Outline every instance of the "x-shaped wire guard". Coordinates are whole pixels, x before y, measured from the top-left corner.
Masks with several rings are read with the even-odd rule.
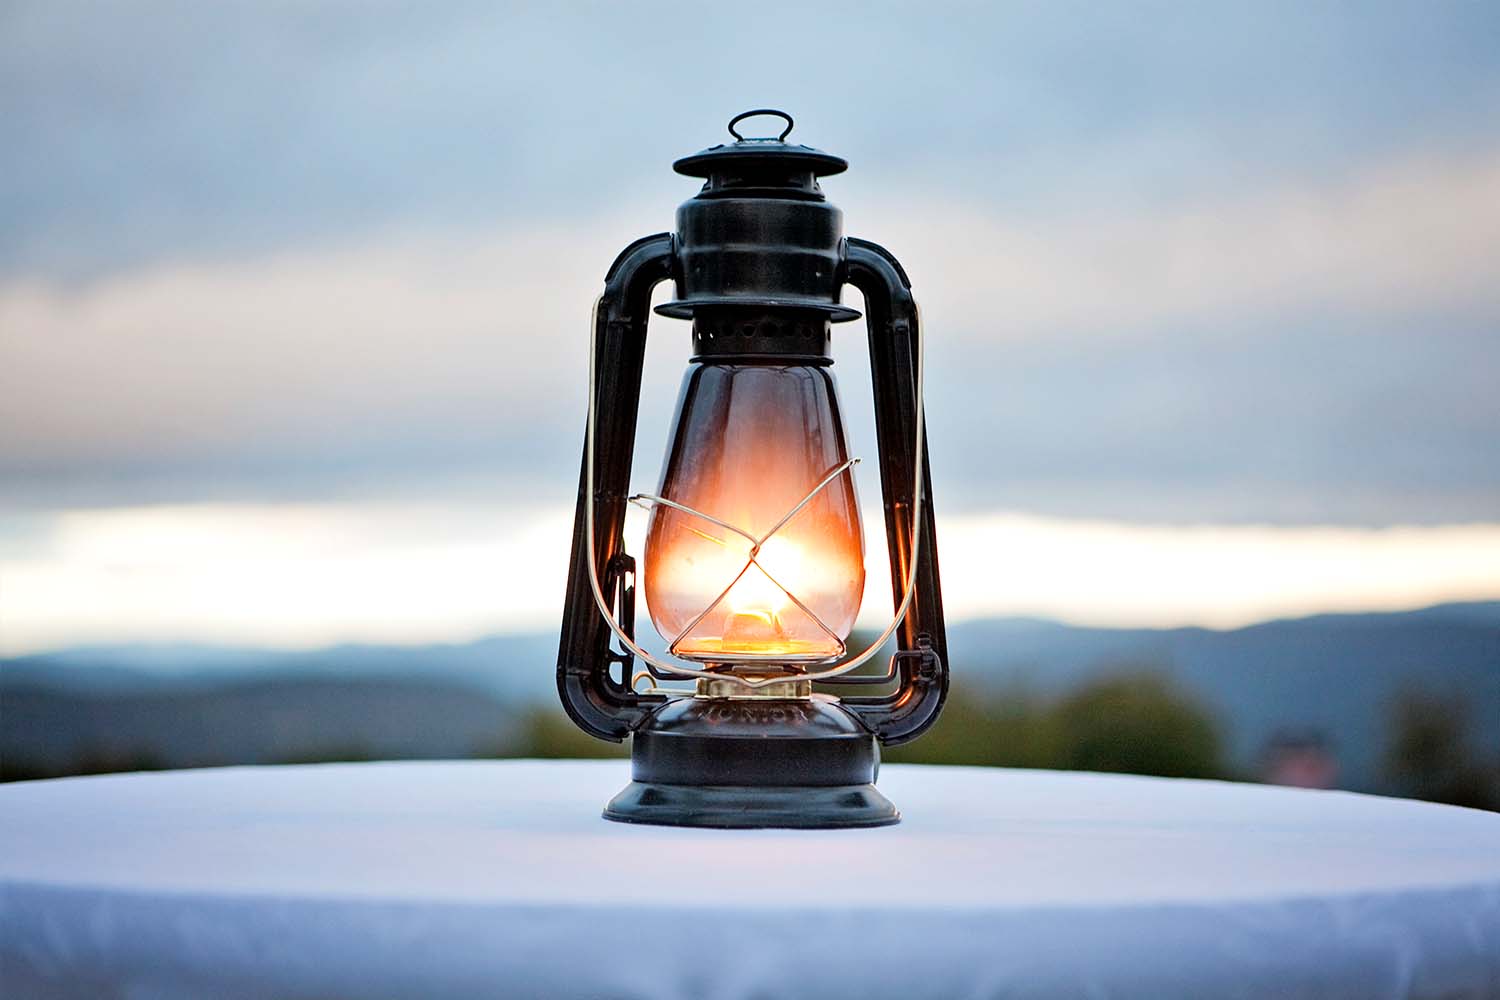
[[[843,639],[789,589],[774,577],[758,559],[762,547],[813,500],[822,491],[861,460],[852,457],[834,468],[768,531],[758,537],[727,521],[667,498],[649,494],[637,494],[628,498],[630,502],[645,509],[654,504],[663,505],[709,522],[746,539],[750,544],[747,560],[733,578],[719,593],[669,644],[668,650],[678,656],[678,646],[708,615],[714,611],[753,566],[759,569],[773,585],[777,588],[837,644],[838,650],[833,657],[842,656],[846,650]],[[722,545],[725,540],[710,538]]]

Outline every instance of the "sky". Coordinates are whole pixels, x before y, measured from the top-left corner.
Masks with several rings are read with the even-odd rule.
[[[614,253],[638,236],[665,230],[695,184],[669,170],[672,159],[723,140],[727,119],[747,107],[783,106],[798,118],[792,138],[847,157],[851,170],[823,184],[854,234],[890,247],[911,274],[928,332],[929,426],[947,605],[956,618],[1019,613],[1092,624],[1235,625],[1275,615],[1500,597],[1500,279],[1500,11],[1484,3],[756,5],[755,13],[682,4],[135,4],[90,10],[37,2],[0,4],[0,392],[0,653],[110,641],[186,639],[296,645],[351,640],[430,641],[557,625],[584,410],[587,312]],[[686,324],[658,319],[651,342],[634,486],[652,490],[686,353]],[[859,331],[841,327],[834,346],[854,455],[876,454]],[[871,560],[880,559],[878,508],[869,507]],[[890,595],[871,592],[866,610],[878,618]],[[879,499],[869,461],[863,499]]]

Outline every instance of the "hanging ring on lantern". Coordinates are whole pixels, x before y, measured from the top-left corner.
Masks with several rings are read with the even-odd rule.
[[[748,139],[737,131],[735,127],[738,123],[746,119],[763,115],[781,118],[786,122],[786,126],[775,139],[783,143],[794,126],[794,120],[790,114],[777,109],[756,109],[741,113],[730,120],[728,124],[728,131],[734,136],[737,141],[767,141],[770,137],[758,137],[754,139]]]
[[[595,535],[595,448],[597,413],[597,385],[598,313],[603,296],[595,300],[591,322],[587,427],[586,440],[585,523],[588,576],[597,607],[617,639],[630,652],[660,670],[686,678],[708,678],[735,683],[754,689],[785,682],[788,677],[777,675],[758,678],[743,677],[735,674],[687,667],[658,658],[639,645],[619,623],[604,595],[599,579]],[[924,344],[921,334],[920,310],[914,301],[916,339],[914,447],[914,482],[908,567],[902,599],[891,622],[875,641],[857,656],[827,669],[799,675],[795,679],[811,682],[825,680],[851,672],[872,658],[895,632],[907,614],[915,589],[922,520],[925,431],[924,408]],[[825,485],[854,465],[853,459],[833,472],[767,534],[767,538],[799,512]],[[650,498],[715,522],[754,541],[754,537],[732,525],[668,500]],[[790,121],[790,116],[776,111],[746,112],[730,124],[753,114],[778,114]]]

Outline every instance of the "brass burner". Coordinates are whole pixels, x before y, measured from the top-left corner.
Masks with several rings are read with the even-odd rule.
[[[784,681],[752,687],[736,679],[734,675],[726,675],[722,677],[698,677],[697,682],[696,698],[720,698],[736,700],[789,699],[809,699],[812,693],[812,684],[810,680],[790,676]]]

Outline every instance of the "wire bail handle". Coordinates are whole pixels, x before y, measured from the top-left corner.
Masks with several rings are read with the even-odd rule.
[[[728,124],[728,130],[738,142],[756,142],[771,141],[769,136],[753,137],[748,138],[736,130],[735,126],[742,121],[749,118],[761,116],[773,116],[785,120],[786,126],[775,139],[779,142],[784,142],[787,136],[794,127],[794,120],[790,114],[777,109],[754,109],[742,113],[732,118]]]

